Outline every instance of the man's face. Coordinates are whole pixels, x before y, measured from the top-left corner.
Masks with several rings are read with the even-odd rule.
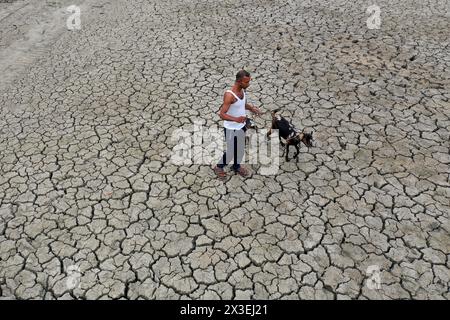
[[[249,87],[250,83],[251,77],[245,77],[241,79],[240,82],[241,87],[245,89]]]

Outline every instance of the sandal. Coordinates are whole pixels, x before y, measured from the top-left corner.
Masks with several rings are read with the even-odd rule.
[[[235,170],[235,172],[243,177],[245,177],[249,176],[249,171],[242,166],[237,170]]]
[[[218,177],[218,178],[222,179],[222,180],[226,178],[226,173],[223,168],[221,168],[217,166],[216,165],[213,169],[216,174]]]

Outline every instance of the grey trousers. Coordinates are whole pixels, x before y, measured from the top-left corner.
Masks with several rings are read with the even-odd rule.
[[[247,129],[244,125],[243,129],[235,130],[224,128],[224,131],[226,143],[226,150],[223,155],[222,160],[217,165],[218,167],[223,168],[233,159],[234,161],[233,166],[233,170],[237,171],[240,167],[241,162],[245,152],[245,133]]]

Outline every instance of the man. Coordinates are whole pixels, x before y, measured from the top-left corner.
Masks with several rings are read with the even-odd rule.
[[[219,178],[225,178],[226,174],[224,168],[232,159],[234,160],[233,167],[234,171],[244,177],[249,175],[247,170],[240,165],[242,159],[245,151],[245,133],[246,129],[245,124],[247,119],[245,110],[249,110],[258,115],[262,113],[259,109],[247,103],[246,98],[245,91],[249,86],[251,78],[249,73],[244,70],[240,70],[236,75],[236,80],[231,89],[225,92],[222,106],[219,113],[220,118],[224,120],[224,129],[227,148],[223,155],[222,159],[214,169]]]

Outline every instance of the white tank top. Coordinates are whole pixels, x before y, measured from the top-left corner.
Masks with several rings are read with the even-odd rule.
[[[230,107],[226,113],[227,114],[235,117],[246,116],[245,107],[245,103],[246,99],[245,92],[244,90],[244,94],[243,99],[240,99],[235,93],[230,90],[226,91],[229,92],[237,99],[237,101],[230,105]],[[228,129],[235,130],[239,130],[245,126],[245,121],[244,123],[240,123],[232,121],[224,120],[224,127]]]

